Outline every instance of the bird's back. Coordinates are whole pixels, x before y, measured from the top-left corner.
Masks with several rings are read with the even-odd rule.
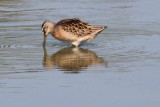
[[[92,34],[96,32],[99,33],[96,31],[101,31],[105,29],[107,27],[104,27],[92,26],[87,23],[83,22],[77,18],[73,18],[75,19],[66,19],[59,21],[56,25],[56,27],[61,27],[65,32],[69,33],[78,37],[86,36]]]
[[[72,19],[65,19],[58,22],[55,26],[54,34],[53,34],[55,38],[59,40],[64,42],[71,43],[78,41],[79,42],[78,44],[82,43],[80,42],[85,42],[91,40],[96,37],[97,33],[98,34],[106,28],[107,27],[104,27],[92,26],[87,23],[83,22],[80,20],[76,18]]]

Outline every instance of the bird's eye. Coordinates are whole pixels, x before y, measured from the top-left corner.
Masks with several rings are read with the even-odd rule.
[[[45,29],[45,27],[42,27],[42,31],[46,30]]]
[[[47,30],[48,27],[43,27],[42,29],[43,33],[46,29]]]

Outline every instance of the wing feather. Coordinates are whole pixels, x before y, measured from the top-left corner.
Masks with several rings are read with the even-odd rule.
[[[63,30],[74,35],[78,36],[79,37],[89,35],[93,33],[98,30],[103,30],[101,29],[103,28],[99,27],[88,25],[88,23],[83,22],[77,18],[73,18],[75,19],[66,19],[59,21],[56,25],[58,28],[60,26]]]

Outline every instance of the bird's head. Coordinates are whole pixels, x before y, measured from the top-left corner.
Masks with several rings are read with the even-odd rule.
[[[54,29],[55,23],[54,23],[50,21],[45,21],[42,25],[41,27],[43,32],[44,32],[44,36],[43,45],[45,45],[46,41],[46,39],[48,35],[49,34],[53,33]]]

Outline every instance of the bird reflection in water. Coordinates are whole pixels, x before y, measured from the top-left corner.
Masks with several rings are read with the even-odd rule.
[[[48,56],[47,51],[44,45],[43,50],[44,48],[44,54],[43,65],[47,71],[50,71],[56,68],[61,69],[59,70],[67,71],[64,73],[79,73],[79,71],[81,71],[92,65],[100,64],[101,63],[105,63],[105,62],[102,58],[98,57],[95,53],[87,49],[85,49],[77,47],[72,46],[70,47],[64,48],[55,53],[51,56]]]

